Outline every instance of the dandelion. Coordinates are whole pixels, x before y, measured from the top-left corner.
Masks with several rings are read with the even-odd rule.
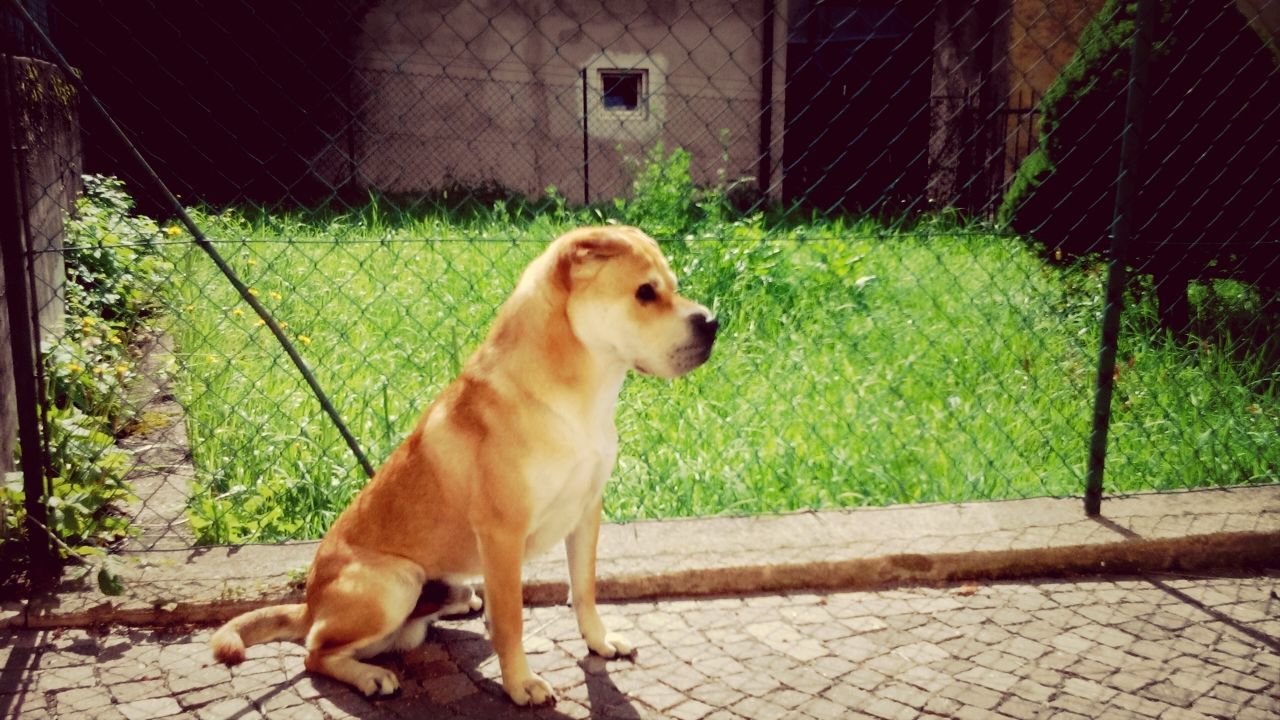
[[[252,296],[258,296],[259,293],[255,289],[250,287],[251,288],[247,288],[247,293]]]
[[[92,369],[93,374],[101,376],[105,373],[105,368],[99,365],[95,365]]]
[[[274,291],[269,291],[269,295],[272,300],[279,301],[283,298],[280,292]]]
[[[165,228],[164,233],[168,236],[172,238],[182,234],[182,229],[175,225]]]
[[[238,318],[243,316],[243,310],[237,307],[232,310],[231,313],[233,316]]]
[[[264,322],[266,321],[261,318],[260,317],[257,321],[257,325],[261,326],[267,324]]]
[[[122,377],[129,371],[129,367],[122,363],[115,365],[115,370],[117,375]]]
[[[66,365],[68,371],[72,373],[79,373],[84,370],[84,366],[75,362],[71,362]]]
[[[249,258],[246,260],[246,264],[251,267],[256,266],[259,262],[255,259],[253,258]]]
[[[214,364],[217,360],[217,358],[213,355],[208,355],[207,354],[206,359],[209,364]]]
[[[297,337],[298,340],[305,345],[309,345],[312,343],[312,339],[308,336],[299,334]]]
[[[282,329],[286,329],[289,327],[289,323],[286,321],[281,321],[278,326]]]

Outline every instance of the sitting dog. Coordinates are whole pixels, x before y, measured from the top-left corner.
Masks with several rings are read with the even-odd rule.
[[[614,466],[618,445],[614,416],[619,392],[628,370],[669,379],[689,372],[708,360],[719,325],[707,308],[677,294],[677,282],[657,243],[635,227],[607,226],[578,229],[559,237],[527,267],[513,293],[499,310],[491,330],[459,375],[428,408],[414,429],[334,523],[320,544],[308,577],[304,603],[263,608],[236,617],[217,630],[210,641],[215,659],[229,663],[242,662],[247,645],[275,640],[306,640],[306,669],[352,684],[367,695],[395,693],[400,683],[391,670],[360,661],[389,649],[408,649],[424,641],[428,620],[444,612],[479,606],[459,583],[482,574],[488,625],[506,692],[518,706],[554,701],[554,689],[529,669],[523,646],[522,563],[565,540],[573,608],[588,649],[606,658],[631,655],[635,649],[624,637],[608,632],[595,607],[595,564],[604,485]]]

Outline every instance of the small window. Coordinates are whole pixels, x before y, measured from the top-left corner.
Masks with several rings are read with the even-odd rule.
[[[601,70],[600,75],[602,90],[602,103],[605,109],[623,111],[633,111],[640,110],[644,97],[644,80],[645,74],[643,70]]]

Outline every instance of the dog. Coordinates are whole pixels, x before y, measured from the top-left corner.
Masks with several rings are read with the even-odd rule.
[[[258,609],[229,620],[210,638],[214,658],[230,665],[244,660],[246,646],[276,640],[302,640],[307,648],[305,669],[346,682],[370,696],[396,693],[400,682],[393,671],[361,661],[386,650],[411,648],[424,641],[429,620],[442,614],[479,607],[464,581],[482,575],[487,624],[507,695],[519,706],[555,701],[554,688],[530,670],[523,646],[522,564],[563,539],[567,555],[572,603],[579,629],[590,651],[607,658],[633,655],[634,647],[626,638],[608,631],[596,608],[595,567],[604,486],[615,464],[618,442],[614,416],[620,390],[629,371],[669,379],[688,373],[708,361],[719,325],[709,308],[679,295],[675,277],[657,242],[637,228],[612,225],[576,229],[558,237],[525,269],[512,294],[500,308],[488,334],[457,377],[428,408],[415,427],[333,524],[320,544],[307,579],[305,602]]]

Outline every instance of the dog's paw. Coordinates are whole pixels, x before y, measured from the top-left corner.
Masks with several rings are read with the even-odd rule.
[[[608,659],[633,656],[635,652],[635,647],[625,636],[614,633],[607,633],[601,638],[586,638],[589,650],[600,656]]]
[[[400,687],[397,675],[392,671],[378,666],[365,664],[360,677],[356,681],[355,685],[367,696],[371,697],[377,695],[390,695],[396,693]]]
[[[547,703],[554,703],[556,699],[555,693],[550,684],[535,673],[522,679],[516,679],[509,683],[504,683],[505,688],[512,701],[519,706],[540,705]]]

